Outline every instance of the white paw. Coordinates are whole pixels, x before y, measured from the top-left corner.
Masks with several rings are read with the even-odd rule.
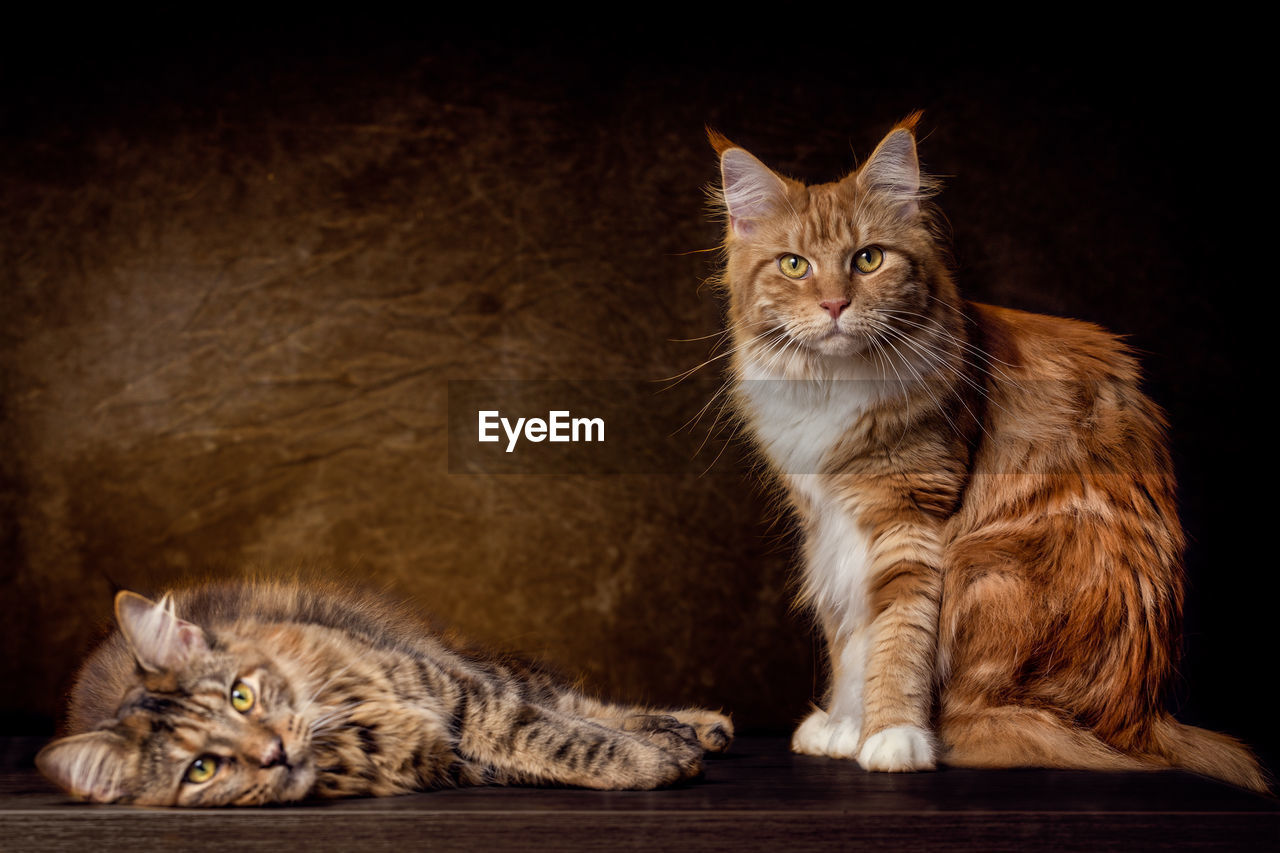
[[[858,755],[858,762],[866,771],[897,772],[934,769],[936,765],[933,740],[929,732],[915,726],[889,727],[868,737]]]
[[[857,753],[857,747],[861,734],[860,721],[847,717],[832,719],[824,710],[816,709],[799,726],[793,736],[791,744],[792,751],[803,754],[841,758],[853,758]]]

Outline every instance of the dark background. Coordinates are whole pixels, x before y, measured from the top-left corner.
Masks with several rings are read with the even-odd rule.
[[[782,172],[812,181],[845,174],[901,115],[922,107],[921,160],[946,181],[940,202],[952,226],[960,286],[971,299],[1091,320],[1127,335],[1147,367],[1147,389],[1169,413],[1189,547],[1188,645],[1176,704],[1182,718],[1253,742],[1273,767],[1280,750],[1267,704],[1275,631],[1271,445],[1261,410],[1271,394],[1270,239],[1253,207],[1262,184],[1249,69],[1203,34],[1190,44],[1146,37],[1008,52],[971,45],[882,44],[855,30],[818,39],[779,27],[751,34],[568,30],[462,38],[458,26],[232,25],[162,28],[113,22],[15,24],[6,35],[0,110],[0,435],[2,730],[51,733],[74,665],[105,623],[116,586],[152,591],[186,576],[335,572],[407,595],[475,641],[543,657],[623,699],[724,705],[748,730],[787,731],[822,685],[808,621],[788,608],[794,542],[785,523],[775,523],[740,451],[703,452],[708,474],[496,475],[451,472],[445,435],[448,379],[658,380],[700,364],[718,332],[721,307],[709,287],[719,233],[703,194],[717,170],[702,127],[716,128]],[[706,422],[687,431],[689,455],[697,454]],[[719,361],[696,375],[714,381]]]

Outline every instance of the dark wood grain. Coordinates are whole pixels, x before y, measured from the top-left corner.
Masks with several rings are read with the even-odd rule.
[[[31,768],[30,758],[40,741],[29,739],[0,740],[0,847],[5,850],[298,849],[313,851],[404,849],[459,850],[771,850],[917,849],[944,850],[1127,850],[1160,848],[1246,850],[1280,849],[1280,802],[1183,773],[1105,774],[1033,770],[997,772],[954,770],[912,775],[867,774],[853,764],[791,755],[780,738],[744,738],[728,756],[709,762],[705,778],[686,787],[662,791],[607,793],[565,789],[491,788],[442,791],[395,798],[313,802],[286,808],[187,810],[95,806],[74,802],[51,787]]]

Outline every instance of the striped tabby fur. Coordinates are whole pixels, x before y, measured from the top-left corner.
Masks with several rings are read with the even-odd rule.
[[[667,711],[602,703],[526,665],[467,653],[455,648],[395,605],[345,589],[263,583],[201,586],[175,593],[158,604],[126,591],[116,598],[119,628],[87,661],[72,692],[69,725],[73,735],[52,743],[38,756],[39,769],[63,788],[90,801],[183,806],[252,805],[317,797],[382,796],[444,787],[485,784],[566,785],[600,789],[652,789],[698,775],[704,750],[724,751],[732,738],[732,723],[722,714],[695,709]]]
[[[825,637],[832,671],[827,700],[800,725],[791,743],[797,752],[851,759],[874,771],[932,769],[938,759],[957,766],[1128,769],[1179,766],[1261,791],[1264,775],[1250,752],[1228,737],[1179,724],[1164,709],[1180,641],[1183,544],[1162,412],[1138,390],[1139,368],[1119,339],[1090,324],[969,303],[957,294],[927,199],[933,186],[918,168],[914,135],[917,114],[892,130],[860,169],[838,182],[811,187],[777,175],[749,153],[712,132],[723,176],[717,205],[728,214],[725,272],[735,405],[801,522],[804,538],[803,601],[813,608]]]

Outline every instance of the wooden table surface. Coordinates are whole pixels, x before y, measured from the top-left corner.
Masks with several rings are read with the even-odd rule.
[[[1115,774],[1034,770],[993,772],[952,770],[910,775],[867,774],[852,763],[791,755],[781,738],[741,738],[728,755],[709,761],[704,778],[683,788],[652,792],[605,793],[566,789],[490,788],[442,791],[392,798],[317,802],[288,807],[203,810],[157,809],[89,805],[69,800],[37,775],[29,760],[42,741],[28,738],[0,739],[0,850],[49,850],[335,850],[701,850],[1031,850],[1137,850],[1169,848],[1280,851],[1280,802],[1183,773]]]

